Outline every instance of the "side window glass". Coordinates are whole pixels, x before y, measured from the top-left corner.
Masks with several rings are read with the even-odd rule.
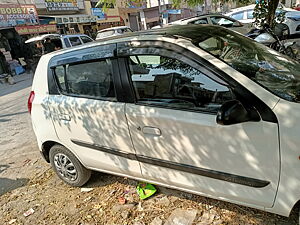
[[[206,18],[202,18],[204,19],[201,19],[190,22],[190,24],[208,24],[208,22]]]
[[[214,25],[218,25],[228,27],[232,27],[234,22],[226,18],[220,17],[211,17],[211,20]]]
[[[175,108],[207,111],[216,113],[222,104],[227,101],[235,98],[227,84],[215,75],[214,78],[210,77],[186,63],[177,59],[156,55],[140,55],[138,56],[130,56],[129,62],[132,82],[135,90],[136,97],[139,103],[148,104],[152,104]]]
[[[81,96],[86,97],[98,98],[112,100],[116,99],[115,91],[112,76],[112,67],[110,59],[105,59],[107,60],[96,61],[77,64],[68,64],[63,67],[61,66],[56,67],[55,70],[56,78],[60,86],[60,88],[68,94],[72,94]]]
[[[244,12],[241,12],[237,13],[232,14],[232,16],[231,17],[237,20],[243,20],[244,14]]]
[[[88,37],[84,36],[81,36],[81,39],[83,43],[86,43],[94,41]]]
[[[64,38],[64,42],[66,46],[67,47],[71,47],[71,45],[68,39],[66,38]]]
[[[81,45],[81,41],[80,41],[79,37],[70,37],[69,40],[72,46],[74,46]]]
[[[65,67],[63,66],[59,66],[57,67],[56,67],[54,71],[56,76],[57,81],[59,86],[62,90],[63,91],[65,92],[66,91],[65,78]]]
[[[248,10],[247,13],[247,19],[253,19],[253,12],[255,11],[251,10]]]

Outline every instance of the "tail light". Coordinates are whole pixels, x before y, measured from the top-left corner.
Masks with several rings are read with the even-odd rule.
[[[33,100],[34,100],[35,95],[34,91],[31,91],[28,99],[28,110],[31,115],[31,113]]]

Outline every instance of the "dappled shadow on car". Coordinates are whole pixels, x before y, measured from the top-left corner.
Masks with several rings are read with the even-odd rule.
[[[258,132],[262,133],[268,124],[257,127],[257,132],[252,132],[254,127],[247,126],[243,127],[243,124],[236,129],[226,133],[226,126],[220,127],[219,133],[212,129],[215,123],[204,121],[205,125],[201,132],[185,132],[177,121],[185,119],[173,116],[173,123],[169,118],[167,130],[162,130],[162,136],[167,136],[171,142],[165,142],[161,145],[154,145],[150,142],[140,137],[139,142],[146,142],[145,146],[152,151],[159,149],[168,150],[173,149],[172,153],[165,151],[155,151],[155,158],[165,160],[166,155],[172,155],[168,160],[187,164],[191,162],[200,167],[222,171],[226,167],[226,173],[231,173],[243,176],[251,176],[255,173],[255,177],[268,179],[266,173],[270,173],[274,177],[279,177],[279,168],[272,169],[275,163],[271,160],[263,162],[257,159],[269,158],[275,155],[279,157],[278,143],[268,140],[265,144],[275,152],[268,152],[269,157],[265,157],[266,152],[257,151],[257,138],[263,139],[266,137],[257,137]],[[125,149],[115,149],[130,152],[135,151],[129,140],[123,137],[128,137],[129,129],[120,129],[120,124],[123,123],[126,105],[122,102],[118,108],[112,103],[81,98],[60,99],[59,95],[52,98],[45,98],[42,105],[44,112],[45,119],[55,123],[57,129],[62,129],[61,133],[68,146],[74,146],[70,139],[69,133],[82,140],[86,139],[92,144],[109,148],[120,145]],[[234,202],[239,202],[242,197],[247,196],[250,203],[262,201],[261,204],[268,204],[271,208],[276,194],[278,181],[271,183],[265,192],[253,187],[246,188],[240,185],[232,184],[230,190],[223,187],[221,182],[217,183],[216,179],[209,180],[195,174],[187,173],[161,167],[154,169],[152,165],[145,163],[142,168],[152,167],[152,169],[140,175],[139,179],[151,179],[147,177],[159,177],[175,186],[180,183],[185,189],[192,188],[194,192],[205,193],[225,199],[234,198]],[[76,153],[86,161],[91,160],[95,168],[102,168],[103,164],[108,169],[111,165],[111,171],[125,174],[133,170],[132,165],[136,160],[128,159],[82,146],[77,146]],[[100,173],[95,173],[86,187],[97,187],[116,182],[129,182],[137,183],[130,179],[126,180],[110,175],[104,175]],[[192,200],[204,203],[209,201],[214,202],[220,207],[232,210],[239,210],[247,212],[248,208],[192,195]],[[145,107],[141,110],[131,114],[132,118],[144,115],[146,125],[150,126],[157,123],[155,116],[155,109],[142,111]],[[59,119],[58,115],[69,115],[72,122],[65,122]],[[277,217],[276,215],[263,213],[257,210],[250,210],[260,215],[271,215],[266,218]],[[272,188],[276,191],[266,196],[265,193]],[[293,124],[292,118],[298,118],[300,115],[286,119]],[[214,162],[215,168],[210,168],[210,162]],[[276,123],[272,125],[277,132]],[[193,128],[192,123],[185,122]],[[278,147],[271,148],[273,143]],[[249,122],[248,125],[255,124],[255,122]],[[100,136],[105,131],[105,137]],[[268,197],[268,202],[262,202]],[[54,106],[49,110],[48,105]],[[187,117],[192,113],[186,113]],[[238,154],[240,160],[236,160]],[[104,117],[102,111],[106,112]],[[240,169],[245,173],[236,170]],[[289,114],[288,110],[284,113]]]

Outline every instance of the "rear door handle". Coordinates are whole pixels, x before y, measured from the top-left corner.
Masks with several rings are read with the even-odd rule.
[[[148,134],[156,136],[161,136],[161,130],[159,128],[146,126],[142,128],[142,132],[145,134]]]
[[[71,117],[69,115],[63,114],[59,114],[61,115],[58,115],[59,120],[67,121],[71,121]]]

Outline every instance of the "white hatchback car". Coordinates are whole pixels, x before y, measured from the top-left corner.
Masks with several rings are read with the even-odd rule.
[[[284,7],[282,4],[279,4],[279,7],[276,12],[278,13],[283,12],[285,12],[285,19],[282,24],[283,25],[282,30],[283,33],[288,36],[294,34],[300,33],[300,13],[299,11]],[[255,4],[251,5],[234,9],[230,12],[225,15],[231,17],[237,20],[245,24],[252,23],[254,22],[253,11],[254,13]]]
[[[117,27],[113,27],[104,29],[97,32],[97,35],[95,40],[100,40],[108,37],[121,35],[129,32],[133,32],[129,27],[125,26],[119,26]]]
[[[42,155],[51,165],[61,179],[70,185],[81,186],[89,180],[92,170],[100,171],[136,179],[239,204],[287,216],[300,198],[300,84],[299,63],[235,32],[224,28],[207,25],[187,25],[134,33],[84,45],[45,55],[41,58],[36,71],[28,103],[34,129]]]

